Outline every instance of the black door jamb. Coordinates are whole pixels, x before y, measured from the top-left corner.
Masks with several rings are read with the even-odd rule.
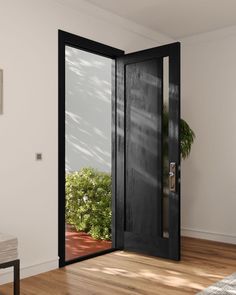
[[[124,55],[124,51],[88,39],[69,33],[59,30],[58,33],[58,105],[58,202],[58,244],[59,266],[62,267],[69,264],[100,255],[116,250],[115,248],[116,242],[116,147],[116,90],[116,79],[115,75],[116,71],[116,58]],[[65,187],[65,46],[69,46],[96,54],[113,59],[114,60],[112,68],[112,143],[112,249],[106,250],[81,257],[69,261],[65,261]]]

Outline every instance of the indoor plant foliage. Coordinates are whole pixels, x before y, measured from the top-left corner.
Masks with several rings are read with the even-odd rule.
[[[183,119],[181,119],[180,124],[180,148],[182,160],[188,157],[190,153],[192,145],[194,141],[195,137],[194,131],[190,128],[187,122]]]
[[[166,188],[168,187],[169,171],[169,153],[168,149],[169,145],[169,135],[168,137],[169,129],[169,116],[166,105],[164,108],[163,115],[163,177],[164,187]],[[191,150],[192,145],[194,141],[195,136],[194,132],[190,127],[186,121],[182,119],[180,119],[180,154],[182,159],[186,159],[189,155]],[[168,196],[168,190],[164,189],[164,196]]]
[[[169,203],[169,197],[168,199],[169,193],[169,153],[168,149],[169,145],[169,135],[168,137],[169,129],[169,115],[167,109],[167,107],[164,107],[163,116],[163,205],[163,209],[165,213],[163,214],[164,218],[163,223],[163,228],[168,231],[169,223],[168,217]],[[180,120],[180,154],[182,159],[184,159],[188,157],[190,153],[192,145],[194,141],[195,135],[193,131],[185,120],[181,119]]]
[[[191,151],[191,148],[195,138],[195,136],[194,132],[190,127],[187,122],[183,119],[181,119],[180,122],[180,149],[181,157],[182,159],[186,159],[189,155]],[[163,127],[164,147],[164,157],[168,155],[168,132],[169,116],[165,106],[164,110],[163,115]]]
[[[89,233],[93,238],[98,239],[111,240],[111,174],[100,172],[92,168],[84,168],[77,172],[70,173],[66,175],[66,222],[74,226],[77,231],[83,231]]]

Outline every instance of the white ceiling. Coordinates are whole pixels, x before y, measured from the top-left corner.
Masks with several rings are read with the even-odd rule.
[[[125,18],[164,34],[175,39],[181,38],[230,26],[236,25],[236,0],[86,0],[89,2],[99,7],[114,13]]]

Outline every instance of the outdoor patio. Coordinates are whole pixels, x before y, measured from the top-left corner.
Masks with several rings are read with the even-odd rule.
[[[84,232],[79,232],[74,229],[71,225],[66,225],[66,261],[68,261],[76,258],[94,253],[111,248],[111,241],[101,240],[97,240],[93,238],[88,234]]]

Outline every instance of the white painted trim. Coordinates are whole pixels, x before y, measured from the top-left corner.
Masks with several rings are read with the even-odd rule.
[[[48,261],[33,265],[29,266],[25,266],[21,267],[20,274],[21,279],[32,276],[49,271],[54,270],[58,268],[58,259],[53,259],[55,260]],[[0,285],[8,283],[13,281],[13,271],[10,267],[9,269],[3,270],[1,270],[0,275]]]
[[[219,233],[215,232],[211,232],[197,229],[193,229],[184,227],[181,230],[181,235],[183,236],[196,238],[210,240],[215,241],[232,244],[236,244],[236,237],[235,235]]]

